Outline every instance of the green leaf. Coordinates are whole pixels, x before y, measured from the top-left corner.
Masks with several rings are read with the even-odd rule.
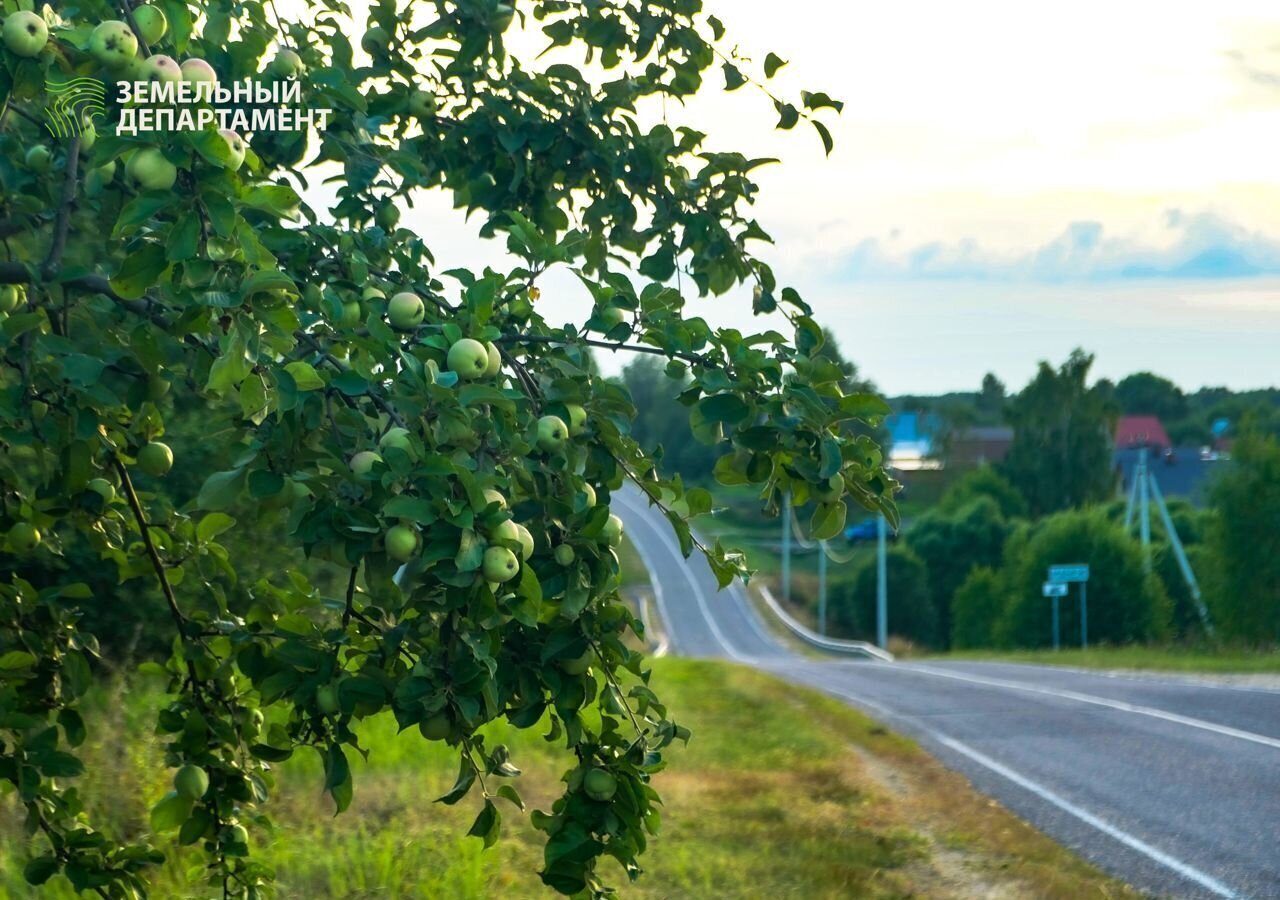
[[[245,469],[236,469],[212,474],[206,479],[199,492],[196,503],[197,508],[214,511],[225,509],[234,504],[245,484],[246,474]]]
[[[193,808],[193,802],[174,792],[169,792],[150,810],[150,826],[152,831],[160,833],[177,828],[188,818]]]
[[[288,363],[284,368],[294,380],[297,390],[302,391],[308,391],[322,389],[325,385],[324,381],[311,364],[301,360]]]
[[[828,128],[821,121],[813,120],[812,124],[819,134],[825,149],[825,154],[830,155],[834,148],[834,141]]]
[[[201,542],[206,542],[233,527],[236,521],[233,517],[221,512],[215,512],[203,517],[196,529],[197,539]]]
[[[766,57],[764,68],[766,78],[773,78],[779,69],[787,65],[787,61],[783,60],[773,52],[769,52]]]
[[[200,236],[200,222],[198,216],[190,214],[181,217],[170,233],[166,248],[166,254],[169,261],[185,261],[195,257],[198,249]]]
[[[833,503],[824,503],[819,505],[813,514],[811,521],[811,538],[815,540],[829,540],[840,534],[844,528],[847,512],[844,501],[840,500]]]
[[[484,806],[468,832],[468,835],[482,838],[486,849],[492,846],[497,842],[500,831],[501,814],[491,800],[486,799]]]
[[[783,130],[788,130],[794,127],[797,123],[799,119],[799,112],[795,106],[789,103],[784,104],[778,104],[776,108],[780,116],[777,128]]]
[[[468,759],[464,756],[461,761],[459,774],[452,789],[436,801],[449,805],[453,805],[460,801],[469,791],[476,778],[476,774]]]
[[[20,669],[27,668],[35,664],[37,660],[33,654],[24,651],[16,650],[12,650],[0,657],[0,671],[15,671]]]
[[[30,884],[34,886],[42,885],[58,871],[60,865],[54,856],[48,855],[32,858],[26,865],[23,871],[24,879]]]
[[[160,275],[169,266],[165,248],[157,243],[147,243],[124,259],[117,274],[109,280],[112,290],[121,296],[130,299],[137,299],[142,297],[146,291],[154,285]]]

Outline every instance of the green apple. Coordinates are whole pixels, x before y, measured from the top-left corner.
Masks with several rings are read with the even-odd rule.
[[[484,375],[488,365],[488,356],[486,348],[481,342],[468,338],[464,338],[452,344],[447,355],[447,365],[449,370],[456,372],[461,380],[474,380]]]
[[[363,309],[359,301],[350,299],[343,302],[342,307],[342,312],[337,324],[341,326],[350,327],[356,327],[363,321]]]
[[[487,502],[491,504],[496,504],[502,509],[506,509],[508,505],[505,497],[500,493],[493,489],[484,489],[483,495]]]
[[[173,780],[174,789],[178,795],[192,801],[199,801],[209,789],[209,776],[201,767],[189,764],[181,767],[176,773]]]
[[[517,538],[521,546],[520,555],[521,562],[527,561],[533,554],[535,547],[534,539],[530,531],[522,524],[516,523]]]
[[[373,451],[361,451],[352,456],[350,462],[350,468],[357,476],[363,476],[369,473],[373,468],[376,463],[382,462],[382,457],[377,453]]]
[[[376,25],[367,30],[361,40],[361,48],[371,56],[377,56],[381,52],[387,50],[391,42],[391,37],[385,28]]]
[[[180,66],[183,79],[188,82],[195,83],[207,83],[216,85],[218,81],[216,71],[206,60],[198,58],[190,58],[183,61]]]
[[[568,566],[574,562],[576,556],[574,548],[568,544],[562,544],[557,546],[554,552],[554,557],[557,563],[562,566]]]
[[[162,477],[168,473],[174,464],[174,456],[171,449],[165,443],[152,441],[148,443],[139,450],[137,457],[137,462],[142,471],[153,477]]]
[[[623,532],[623,524],[621,519],[615,514],[611,514],[601,531],[601,536],[610,547],[616,547],[620,545]]]
[[[25,155],[24,160],[27,167],[40,174],[46,174],[51,170],[52,152],[50,148],[42,144],[37,144],[29,149]]]
[[[515,543],[519,542],[518,524],[513,521],[508,519],[495,526],[490,533],[490,538],[492,541],[505,543]]]
[[[43,420],[48,411],[48,404],[40,400],[33,400],[30,405],[31,414],[33,419],[37,421]]]
[[[225,833],[225,842],[230,845],[235,846],[246,846],[248,842],[248,833],[243,825],[236,823],[228,827]]]
[[[138,56],[138,39],[127,22],[122,22],[118,19],[111,19],[94,28],[88,37],[88,54],[106,69],[122,69]]]
[[[582,493],[587,497],[583,508],[588,509],[594,508],[597,502],[597,497],[594,487],[589,484],[585,483],[582,487]]]
[[[846,486],[842,475],[836,474],[812,489],[815,497],[821,502],[832,503],[840,499],[844,492]]]
[[[366,301],[379,300],[386,300],[386,295],[382,290],[373,286],[369,286],[364,289],[362,293],[362,300]]]
[[[38,56],[46,46],[48,39],[48,28],[42,17],[30,11],[18,11],[11,14],[5,18],[3,28],[3,41],[8,50],[19,57],[32,58]]]
[[[146,147],[136,151],[129,159],[126,165],[126,175],[144,189],[166,191],[171,189],[177,180],[177,168],[169,162],[158,148]]]
[[[415,294],[411,292],[401,292],[394,295],[388,303],[388,318],[392,327],[401,330],[410,330],[421,324],[425,316],[425,307],[423,301]]]
[[[82,126],[80,136],[79,151],[81,155],[88,156],[94,145],[98,137],[96,127],[92,121],[82,121]]]
[[[171,384],[167,379],[160,375],[153,375],[148,378],[147,387],[147,394],[148,398],[151,402],[156,403],[163,399],[169,392]]]
[[[581,405],[575,404],[567,404],[566,409],[568,416],[568,425],[570,434],[575,436],[579,434],[584,430],[586,421],[586,411]]]
[[[176,83],[183,80],[183,75],[180,65],[171,57],[162,54],[152,56],[147,59],[145,65],[145,79],[149,81],[167,83]]]
[[[389,529],[384,539],[387,555],[398,562],[406,563],[413,559],[419,548],[420,541],[418,533],[411,527],[403,525],[397,525]]]
[[[240,730],[246,736],[253,737],[259,734],[266,718],[260,710],[255,708],[244,708],[238,711],[237,717]]]
[[[396,448],[408,454],[412,454],[413,450],[412,439],[409,431],[401,427],[393,427],[384,434],[379,441],[379,447],[384,450],[391,448]]]
[[[595,800],[603,802],[611,800],[617,791],[617,780],[613,774],[602,768],[596,767],[587,772],[583,780],[584,789],[588,796]]]
[[[484,552],[482,571],[486,580],[492,583],[503,583],[515,577],[519,570],[519,562],[513,552],[505,547],[491,546]]]
[[[99,195],[113,181],[117,168],[116,160],[111,160],[102,166],[89,170],[85,177],[85,190],[87,195],[91,197]]]
[[[435,95],[418,89],[409,95],[408,106],[409,112],[417,118],[427,118],[434,117],[437,108]]]
[[[100,477],[91,479],[87,485],[87,489],[97,494],[102,498],[104,505],[109,505],[114,501],[116,494],[115,489],[111,482]]]
[[[269,71],[272,75],[284,79],[292,77],[300,77],[305,69],[301,59],[297,53],[291,49],[286,48],[280,50],[269,65]]]
[[[19,522],[12,527],[8,534],[8,540],[11,548],[18,553],[26,553],[30,552],[39,546],[42,540],[41,534],[35,526],[27,522]]]
[[[385,231],[390,232],[395,228],[400,219],[400,212],[393,202],[386,202],[379,208],[375,214],[375,223]]]
[[[143,40],[149,45],[155,45],[168,31],[168,24],[166,16],[161,9],[147,4],[133,9],[133,19]]]
[[[568,429],[563,420],[556,416],[548,415],[540,418],[538,422],[536,442],[539,448],[549,453],[560,450],[564,445],[568,437]]]
[[[25,289],[20,285],[6,284],[0,286],[0,313],[11,313],[21,305],[25,300]]]
[[[497,347],[494,343],[490,342],[485,344],[487,355],[487,365],[484,374],[487,377],[495,377],[500,374],[501,370],[502,360],[501,354]]]
[[[420,722],[419,727],[420,732],[425,739],[436,741],[447,739],[452,732],[452,724],[445,712],[440,712]]]
[[[568,659],[560,660],[559,665],[562,670],[568,674],[573,675],[581,675],[587,672],[594,661],[594,653],[589,646],[582,654],[577,657]]]
[[[231,129],[220,129],[219,133],[229,148],[231,158],[226,164],[226,168],[232,171],[238,170],[244,162],[246,154],[246,146],[241,136]]]
[[[607,333],[615,327],[625,321],[625,316],[621,309],[614,307],[610,307],[602,309],[598,309],[595,314],[595,318],[602,323],[601,333]]]
[[[331,682],[317,688],[315,699],[317,709],[324,715],[334,715],[340,710],[337,686]]]

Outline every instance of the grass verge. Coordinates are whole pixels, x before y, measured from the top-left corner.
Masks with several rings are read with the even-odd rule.
[[[983,796],[916,747],[833,699],[742,667],[706,661],[655,660],[654,685],[695,735],[689,745],[670,751],[671,767],[654,781],[666,801],[663,830],[644,857],[649,870],[632,886],[615,870],[624,898],[1032,897],[1036,898],[1137,897]],[[371,761],[357,765],[353,808],[337,818],[321,795],[319,762],[307,754],[282,764],[272,813],[278,823],[275,836],[254,832],[252,845],[278,870],[282,898],[539,898],[553,896],[537,880],[543,838],[511,809],[500,844],[486,853],[477,839],[463,837],[476,808],[469,799],[453,809],[431,802],[452,784],[457,762],[447,747],[396,733],[386,718],[366,722],[361,730]],[[169,787],[149,722],[157,693],[120,687],[89,712],[97,730],[86,750],[91,773],[81,780],[95,823],[115,834],[133,835],[145,830],[147,804]],[[547,808],[568,761],[539,736],[493,725],[491,740],[507,743],[524,773],[517,786],[531,806]],[[74,897],[66,882],[56,879],[37,895],[21,882],[27,842],[14,800],[0,797],[0,897]],[[156,877],[154,897],[208,897],[190,858],[179,855]]]

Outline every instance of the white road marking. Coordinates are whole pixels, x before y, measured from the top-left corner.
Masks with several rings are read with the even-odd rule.
[[[896,664],[885,668],[898,669],[981,685],[1056,697],[1158,719],[1254,743],[1274,749],[1280,749],[1280,739],[1238,729],[1154,708],[1067,690],[1063,690],[940,670],[924,666],[904,664]]]
[[[688,582],[694,591],[696,601],[703,616],[720,646],[730,657],[739,662],[750,662],[751,658],[741,654],[730,644],[709,610],[706,598],[697,579],[690,573],[686,573]],[[642,522],[659,539],[659,543],[673,556],[679,566],[683,567],[687,564],[673,538],[657,528],[649,519],[648,511],[641,507],[625,494],[615,494],[612,499],[620,501],[638,516],[638,521]]]
[[[1068,801],[1050,790],[964,744],[949,737],[935,735],[936,739],[944,745],[1019,786],[1110,837],[1175,872],[1183,878],[1196,883],[1222,898],[1237,898],[1237,894],[1225,885],[1198,869],[1158,849]]]

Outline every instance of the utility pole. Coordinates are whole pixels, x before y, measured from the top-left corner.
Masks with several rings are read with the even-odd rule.
[[[886,538],[887,524],[884,515],[880,513],[878,517],[877,530],[877,644],[882,649],[887,649],[887,581]]]
[[[819,583],[818,590],[819,595],[818,602],[818,629],[820,635],[827,636],[827,549],[825,541],[820,541],[818,547],[818,579]]]
[[[1148,484],[1150,479],[1148,469],[1148,448],[1144,445],[1140,450],[1139,455],[1138,470],[1140,534],[1143,556],[1144,571],[1149,575],[1152,571],[1151,548],[1149,496]]]
[[[783,592],[784,599],[789,602],[791,598],[791,533],[792,525],[791,498],[789,492],[784,495],[784,503],[782,517],[782,570]]]

